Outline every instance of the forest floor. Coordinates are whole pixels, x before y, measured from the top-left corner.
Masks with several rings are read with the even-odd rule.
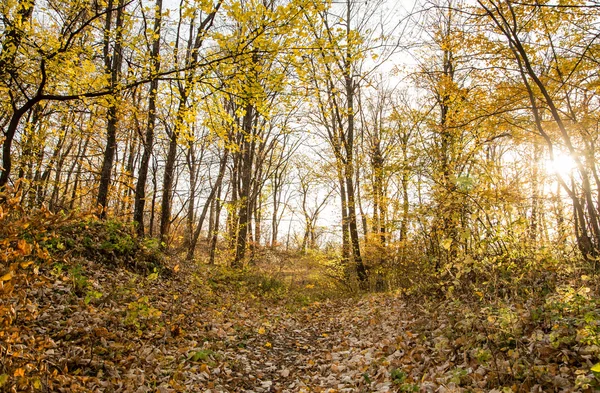
[[[13,293],[27,294],[7,303],[11,326],[1,332],[2,358],[0,382],[5,390],[56,391],[81,391],[168,392],[175,391],[206,392],[393,391],[389,365],[407,354],[401,350],[403,337],[408,337],[403,302],[395,296],[348,297],[318,302],[304,298],[291,301],[267,295],[259,289],[275,282],[257,277],[244,281],[230,272],[217,268],[222,273],[210,276],[208,268],[176,267],[172,277],[166,278],[153,274],[143,276],[120,268],[116,269],[92,262],[84,261],[75,265],[58,264],[49,269],[29,272],[29,280],[20,283],[28,288],[14,288]],[[310,284],[304,284],[307,291],[315,288]]]
[[[524,296],[512,294],[498,285],[495,293],[474,292],[468,297],[455,296],[450,291],[427,294],[392,292],[359,294],[342,290],[344,283],[331,277],[325,262],[317,255],[299,256],[274,253],[262,255],[259,264],[242,272],[199,262],[185,263],[174,257],[164,261],[165,270],[153,270],[136,258],[122,257],[127,263],[114,263],[115,254],[126,255],[137,247],[119,227],[89,222],[68,226],[45,216],[4,227],[12,231],[1,243],[5,268],[0,274],[0,391],[61,392],[484,392],[598,391],[600,384],[600,311],[597,278],[578,276],[576,281],[551,286],[553,273],[537,277]],[[30,227],[30,222],[59,226],[62,232]],[[510,276],[508,290],[524,290]]]

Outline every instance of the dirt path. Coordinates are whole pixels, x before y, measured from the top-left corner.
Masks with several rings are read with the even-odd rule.
[[[224,354],[232,361],[231,374],[224,378],[216,378],[214,390],[238,391],[242,388],[249,392],[297,392],[301,391],[332,392],[383,392],[394,391],[389,372],[389,365],[399,354],[395,337],[402,331],[402,304],[393,298],[370,297],[360,301],[350,300],[331,302],[311,306],[293,314],[277,311],[266,314],[261,318],[263,322],[254,335],[248,338],[246,347],[227,348]]]
[[[390,392],[398,390],[390,373],[398,364],[399,359],[411,355],[406,333],[406,311],[398,297],[383,295],[316,303],[292,312],[285,305],[261,304],[261,300],[248,293],[242,295],[213,288],[202,278],[181,274],[170,280],[142,277],[121,269],[115,271],[82,264],[80,272],[71,273],[56,267],[39,275],[33,285],[24,283],[5,304],[12,312],[11,326],[3,330],[0,345],[4,355],[0,368],[5,388],[27,391],[168,393],[180,392]],[[85,275],[85,285],[78,289],[75,273]]]

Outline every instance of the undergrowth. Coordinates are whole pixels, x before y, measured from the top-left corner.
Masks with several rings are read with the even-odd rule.
[[[441,365],[449,361],[456,366],[454,374],[450,370],[445,383],[452,386],[485,389],[495,388],[504,391],[559,391],[567,389],[590,392],[600,390],[600,309],[600,295],[597,272],[590,266],[575,258],[569,261],[532,254],[514,259],[498,257],[478,260],[467,257],[442,271],[420,271],[421,277],[410,276],[411,270],[405,270],[405,282],[412,283],[396,289],[410,306],[418,311],[412,327],[423,345],[431,348],[430,354],[434,362]],[[458,378],[458,369],[463,370]]]
[[[461,257],[438,269],[418,256],[400,258],[392,253],[383,257],[367,259],[370,277],[369,290],[396,293],[407,305],[412,347],[405,348],[398,344],[398,351],[420,357],[427,360],[429,369],[436,370],[436,382],[447,387],[475,391],[550,391],[573,390],[588,392],[600,390],[600,289],[597,271],[574,256],[567,260],[542,251],[501,257]],[[335,252],[311,251],[301,253],[261,250],[245,269],[231,269],[222,261],[216,265],[178,262],[175,255],[170,269],[155,240],[139,240],[132,225],[115,220],[99,220],[90,214],[52,213],[43,208],[25,212],[20,206],[18,196],[4,195],[5,203],[0,206],[0,326],[5,334],[18,337],[19,326],[31,324],[39,314],[30,294],[43,292],[39,287],[54,279],[52,292],[65,306],[107,312],[124,330],[139,338],[156,328],[165,337],[180,336],[193,329],[215,330],[211,325],[193,326],[179,306],[181,291],[190,291],[186,299],[201,309],[223,310],[249,300],[260,307],[282,305],[292,312],[331,299],[345,298],[358,294],[356,278]],[[427,390],[427,372],[397,361],[389,364],[391,382],[401,391]],[[103,282],[97,271],[98,264],[111,271],[127,270],[128,282]],[[15,358],[12,368],[6,365],[0,376],[9,375],[17,386],[28,363]],[[164,285],[178,285],[183,275],[190,278],[165,299],[158,302],[152,291]],[[196,349],[189,358],[201,362],[206,357],[203,349]],[[118,313],[102,309],[107,304],[119,305]],[[75,331],[66,338],[68,342],[78,337]],[[28,379],[32,387],[41,379]],[[109,334],[102,330],[96,335]]]
[[[225,264],[213,265],[198,264],[193,268],[199,280],[209,288],[212,293],[234,292],[241,296],[255,297],[262,302],[285,304],[292,310],[309,305],[313,303],[347,296],[354,293],[340,283],[339,278],[329,274],[331,260],[325,257],[315,258],[315,254],[309,255],[298,253],[282,252],[266,250],[253,263],[242,269],[232,269]]]
[[[142,273],[157,272],[168,274],[169,270],[166,266],[164,257],[154,239],[139,240],[132,225],[116,220],[100,220],[92,213],[63,212],[53,213],[44,207],[27,211],[21,207],[19,194],[13,195],[8,192],[0,195],[4,202],[0,207],[0,259],[6,265],[4,275],[22,266],[31,266],[35,261],[43,266],[58,260],[65,261],[83,259],[115,267],[120,266]]]

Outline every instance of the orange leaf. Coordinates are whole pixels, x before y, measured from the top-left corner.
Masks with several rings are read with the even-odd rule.
[[[24,262],[21,262],[20,264],[21,268],[25,269],[26,268],[33,264],[33,261],[28,261]]]
[[[25,253],[27,248],[27,242],[23,239],[19,239],[17,243],[17,248],[21,251]]]
[[[23,368],[19,368],[15,370],[14,375],[16,377],[24,377],[25,375],[25,370]]]

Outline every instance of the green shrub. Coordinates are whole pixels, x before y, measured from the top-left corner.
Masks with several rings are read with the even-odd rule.
[[[88,217],[81,219],[75,220],[65,225],[55,229],[55,236],[46,239],[43,243],[45,248],[50,252],[57,253],[67,252],[71,255],[113,266],[123,266],[145,274],[156,270],[163,274],[167,271],[164,266],[164,257],[155,239],[148,239],[140,240],[135,233],[133,225],[116,220],[100,220],[94,217]]]

